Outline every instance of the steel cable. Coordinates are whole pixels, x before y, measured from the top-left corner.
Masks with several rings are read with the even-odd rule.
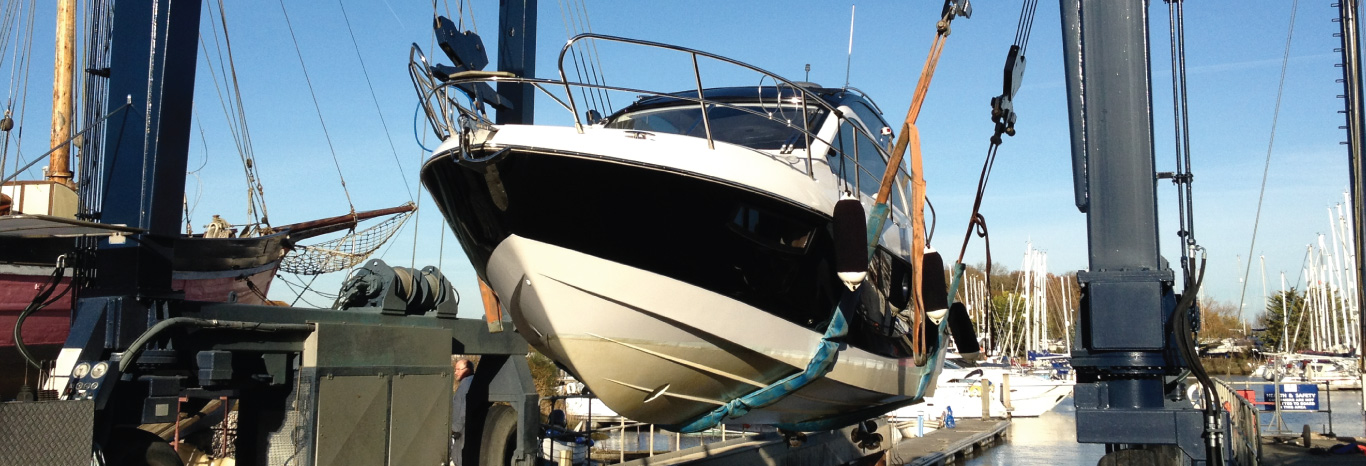
[[[1249,260],[1244,272],[1243,281],[1238,309],[1241,314],[1244,303],[1247,284],[1247,278],[1250,273],[1251,256],[1255,246],[1265,191],[1280,109],[1294,28],[1294,24],[1299,0],[1295,0],[1292,5],[1288,31],[1283,54],[1282,63],[1269,140],[1265,159],[1263,175],[1260,187],[1251,240],[1249,245],[1248,256]]]

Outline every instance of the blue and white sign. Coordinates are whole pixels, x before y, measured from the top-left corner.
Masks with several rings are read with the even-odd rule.
[[[1280,384],[1280,411],[1319,411],[1319,393],[1318,386],[1314,384]],[[1262,405],[1264,410],[1272,411],[1276,398],[1276,385],[1264,385],[1263,401],[1269,404]]]

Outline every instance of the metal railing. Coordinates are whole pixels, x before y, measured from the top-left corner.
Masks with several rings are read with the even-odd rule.
[[[571,38],[561,50],[558,60],[559,80],[522,77],[496,72],[471,71],[456,73],[441,80],[432,75],[430,63],[417,45],[413,44],[410,54],[410,76],[421,100],[420,107],[437,137],[444,140],[476,126],[490,127],[492,123],[483,112],[479,96],[460,86],[483,82],[510,82],[531,85],[557,103],[572,115],[576,130],[583,132],[584,124],[573,89],[629,93],[642,97],[662,97],[699,105],[708,148],[715,149],[709,111],[720,107],[772,120],[800,132],[806,143],[806,154],[801,172],[814,179],[812,143],[821,142],[855,170],[849,185],[858,191],[862,173],[878,181],[882,174],[871,172],[858,163],[857,146],[850,150],[819,136],[816,129],[810,126],[808,109],[814,105],[839,118],[841,123],[847,120],[837,108],[804,86],[763,69],[729,58],[693,49],[666,44],[597,34],[581,34]],[[576,43],[584,40],[599,40],[683,53],[690,59],[697,96],[691,97],[673,92],[664,92],[602,84],[568,81],[565,69],[565,58]],[[747,107],[705,98],[705,91],[698,62],[699,57],[711,59],[760,74],[759,96],[764,95],[764,81],[772,79],[776,105],[798,105],[803,113],[801,125]],[[855,141],[860,137],[876,142],[878,138],[860,125],[839,125],[840,132],[847,126],[856,132]],[[563,87],[565,95],[564,100],[548,90],[550,86]],[[873,144],[882,160],[887,160],[887,149],[878,144]],[[876,108],[876,104],[863,93],[855,89],[845,89],[861,96]],[[904,166],[898,171],[903,180],[909,178]],[[755,149],[750,149],[776,160],[777,156]],[[459,96],[465,96],[470,105],[461,104]]]
[[[1246,466],[1257,465],[1261,456],[1261,438],[1259,412],[1254,404],[1239,394],[1226,382],[1215,378],[1215,391],[1224,404],[1224,410],[1227,414],[1230,425],[1231,438],[1228,440],[1234,455],[1235,464]]]
[[[651,457],[660,454],[735,440],[760,434],[756,431],[730,429],[724,423],[712,430],[691,434],[683,434],[659,429],[656,425],[629,421],[621,417],[615,425],[609,425],[592,430],[592,432],[605,434],[609,440],[616,439],[616,444],[605,441],[599,443],[593,448],[598,451],[596,457],[600,459],[615,453],[616,459],[621,462],[638,457]],[[656,441],[661,436],[666,436],[666,440]]]

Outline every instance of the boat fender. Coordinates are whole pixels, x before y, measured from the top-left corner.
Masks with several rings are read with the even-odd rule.
[[[948,292],[948,284],[944,272],[945,268],[942,258],[938,252],[931,248],[926,248],[921,264],[923,272],[921,284],[924,308],[934,324],[938,326],[947,313],[949,305]]]
[[[960,353],[966,355],[970,353],[980,353],[980,347],[974,327],[965,305],[960,302],[954,302],[948,310],[948,317],[949,327],[955,342]]]
[[[867,277],[868,260],[867,251],[867,229],[865,213],[862,205],[857,199],[845,198],[837,202],[834,211],[834,230],[836,271],[840,280],[853,292]]]

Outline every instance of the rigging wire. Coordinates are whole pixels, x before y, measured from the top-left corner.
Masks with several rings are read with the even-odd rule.
[[[350,37],[369,90],[385,136],[391,148],[392,153],[410,201],[414,201],[414,197],[405,171],[397,154],[397,150],[382,112],[371,80],[352,28],[343,0],[337,0]],[[449,4],[447,8],[449,15]]]
[[[446,17],[451,17],[450,10],[449,0],[441,0],[442,5],[443,4],[446,11]],[[433,6],[434,12],[436,9],[436,0],[433,0]],[[459,10],[459,4],[458,7]],[[463,18],[460,19],[463,20]]]
[[[203,125],[196,108],[192,109],[194,118],[200,134],[200,138],[204,151],[203,161],[200,166],[192,170],[190,170],[186,173],[194,177],[196,182],[196,190],[193,203],[188,200],[188,194],[185,204],[185,212],[186,234],[192,233],[191,219],[193,214],[202,198],[203,190],[203,184],[199,172],[207,165],[209,158],[209,149]]]
[[[18,25],[18,20],[23,16],[22,2],[6,2],[3,23],[0,27],[0,50],[10,50],[11,63],[16,62],[19,48],[9,49],[11,35],[17,36],[21,29]],[[19,67],[10,64],[10,83],[3,118],[10,118],[13,101],[14,83]],[[6,130],[3,134],[3,144],[0,148],[0,172],[3,172],[6,164],[8,152],[10,131]],[[5,64],[5,54],[0,53],[0,68]]]
[[[269,223],[268,214],[264,200],[264,191],[260,181],[260,176],[256,169],[254,150],[247,120],[247,115],[239,84],[226,17],[223,0],[219,0],[219,18],[223,28],[223,44],[227,51],[228,65],[232,80],[232,91],[243,142],[247,150],[245,166],[250,175],[248,179],[248,190],[254,189],[259,206],[260,218],[252,218],[258,224],[263,223],[268,227]]]
[[[601,94],[601,99],[606,106],[603,115],[609,115],[614,112],[609,93],[600,86],[606,85],[605,75],[602,71],[603,67],[600,55],[597,48],[597,41],[590,41],[587,45],[590,50],[587,58],[591,68],[594,84],[598,85],[597,92]],[[579,17],[582,18],[584,32],[591,34],[593,32],[590,17],[586,7],[586,2],[582,0],[577,1],[581,13]]]
[[[339,177],[340,183],[352,213],[354,213],[355,209],[340,166],[334,146],[327,129],[317,97],[307,71],[303,57],[283,0],[278,0],[299,61],[304,74],[305,81],[307,85],[327,143]]]
[[[314,308],[324,308],[326,307],[319,306],[303,298],[303,293],[311,290],[296,290],[295,285],[288,281],[283,279],[283,275],[277,274],[276,277],[290,289],[290,292],[296,294],[296,299],[292,302],[290,306],[293,307],[301,300],[307,305]]]
[[[29,27],[25,27],[23,17],[26,11],[20,6],[20,2],[9,3],[6,14],[4,40],[3,45],[7,50],[11,42],[10,36],[11,30],[17,41],[21,33],[31,36],[31,21],[27,23]],[[7,106],[12,108],[16,81],[26,79],[27,72],[21,76],[18,72],[22,67],[17,65],[22,62],[21,53],[28,53],[23,47],[16,47],[10,50],[10,60],[11,64],[10,75],[10,86],[7,98]],[[30,15],[34,0],[30,0]],[[0,57],[0,65],[4,64],[4,59]]]
[[[1178,2],[1168,2],[1171,56],[1174,136],[1176,170],[1172,177],[1173,184],[1177,185],[1177,196],[1179,227],[1178,236],[1182,238],[1181,264],[1185,280],[1189,282],[1193,269],[1189,253],[1196,244],[1193,223],[1193,202],[1191,188],[1192,177],[1189,154],[1189,135],[1186,90],[1185,69],[1183,3]]]
[[[591,102],[590,108],[605,112],[609,115],[611,111],[610,97],[603,87],[605,82],[599,70],[602,66],[600,56],[597,52],[596,41],[591,40],[583,44],[576,43],[570,56],[574,63],[577,80],[593,85],[591,91],[584,86],[580,86],[580,92],[586,102]],[[591,22],[589,22],[586,5],[571,0],[567,7],[564,0],[560,0],[559,3],[568,39],[583,33],[591,33]],[[585,55],[585,48],[590,51]]]
[[[462,0],[457,1],[457,11],[458,15],[457,20],[457,25],[459,29],[464,29],[463,22],[466,9],[466,2]],[[477,24],[475,21],[475,15],[473,9],[473,4],[470,4],[468,9],[471,23],[471,28],[476,35],[479,34]],[[437,13],[436,6],[436,0],[433,0],[433,12],[435,17]],[[447,10],[447,17],[449,17],[449,0],[442,0],[446,2]]]
[[[579,33],[577,20],[570,20],[574,15],[572,6],[567,9],[563,0],[559,0],[559,4],[567,37],[571,39]],[[573,62],[577,81],[582,82],[587,81],[585,78],[585,73],[587,66],[583,61],[579,51],[580,47],[576,44],[572,52],[568,54]],[[595,89],[590,97],[587,86],[578,86],[581,96],[591,109],[598,109],[597,98],[598,93]]]
[[[215,71],[207,46],[201,36],[200,43],[206,57],[205,63],[209,68],[211,78],[228,126],[228,131],[237,148],[244,172],[247,186],[248,206],[247,213],[253,224],[269,224],[268,214],[264,198],[264,190],[259,174],[256,170],[254,151],[246,118],[245,106],[240,92],[231,45],[223,2],[219,0],[218,21],[224,30],[221,42],[218,33],[218,24],[214,21],[212,3],[208,9],[210,26],[220,67]],[[226,48],[227,53],[226,62],[223,53]],[[220,73],[222,78],[222,85],[218,80]],[[230,107],[228,100],[234,102]],[[232,83],[231,89],[226,85]]]
[[[416,268],[416,256],[418,247],[419,227],[422,210],[420,207],[423,196],[417,196],[416,211],[413,216],[413,224],[414,228],[411,254],[410,259],[410,268]],[[425,148],[428,132],[424,131],[419,142],[418,161],[419,167],[427,155],[432,153]],[[426,50],[436,50],[436,28],[429,28],[429,46]],[[432,7],[433,25],[438,15],[436,0],[433,0]],[[463,18],[465,2],[460,0],[457,6],[461,16],[460,20],[463,22]],[[385,256],[392,245],[391,242],[380,256]],[[471,4],[470,13],[472,24],[474,15]],[[420,178],[419,180],[419,190],[421,190]],[[415,126],[417,125],[415,113]]]
[[[1029,40],[1031,36],[1033,22],[1037,5],[1037,0],[1031,0],[1025,2],[1022,6],[1020,17],[1017,24],[1017,30],[1014,42],[1013,44],[1019,47],[1019,51],[1020,55],[1025,55]]]
[[[16,16],[22,12],[22,8],[17,11],[22,2],[15,2],[7,2],[4,11],[3,20],[0,20],[0,50],[9,50],[9,44],[12,32],[17,32],[16,23]],[[4,66],[5,60],[4,55],[0,53],[0,66]]]
[[[980,211],[986,188],[1000,146],[1003,141],[1001,137],[1003,133],[1013,135],[1013,116],[1000,115],[994,134],[989,140],[989,144],[979,179],[968,224],[956,263],[962,265],[967,247],[974,233],[983,240],[986,260],[984,273],[986,285],[990,291],[992,284],[991,275],[992,261],[988,228],[985,217]],[[1037,6],[1037,0],[1028,0],[1023,3],[1017,25],[1017,29],[1012,46],[1013,51],[1007,57],[1017,57],[1021,67],[1026,54]],[[997,99],[1006,100],[1013,100],[1013,89],[1020,84],[1011,82],[1014,78],[1007,72],[1004,93]],[[988,299],[986,312],[989,328],[992,324],[991,303]],[[1010,61],[1015,58],[1008,58],[1007,70],[1012,70]],[[989,331],[994,335],[999,334],[999,329]],[[994,342],[999,349],[1001,342]],[[999,117],[993,112],[993,120]],[[998,103],[994,98],[993,107]]]
[[[23,132],[27,106],[27,96],[30,79],[29,74],[31,69],[32,47],[34,16],[34,6],[31,1],[24,37],[24,45],[16,63],[22,70],[22,74],[19,79],[21,91],[19,102],[19,118],[14,127],[17,132],[15,139],[15,161],[16,173],[21,162],[20,157],[22,153]],[[13,107],[12,97],[9,107]]]
[[[303,299],[303,293],[311,291],[320,296],[325,298],[329,297],[318,291],[310,289],[314,282],[321,274],[317,275],[314,275],[307,284],[302,284],[302,289],[296,292],[296,299],[289,306],[294,307],[299,301]],[[290,287],[291,291],[295,291],[294,285],[278,273],[276,277],[280,279],[285,284]],[[310,303],[305,300],[306,303],[314,307],[319,307]],[[331,299],[336,300],[335,295]]]
[[[1284,49],[1282,63],[1269,140],[1265,159],[1263,175],[1260,188],[1248,255],[1249,259],[1255,246],[1269,169],[1283,93],[1286,73],[1288,66],[1288,62],[1293,35],[1295,18],[1297,14],[1299,0],[1295,0],[1292,5],[1288,31]],[[1244,272],[1238,309],[1240,313],[1244,304],[1248,277],[1250,273],[1251,260],[1249,260]]]

